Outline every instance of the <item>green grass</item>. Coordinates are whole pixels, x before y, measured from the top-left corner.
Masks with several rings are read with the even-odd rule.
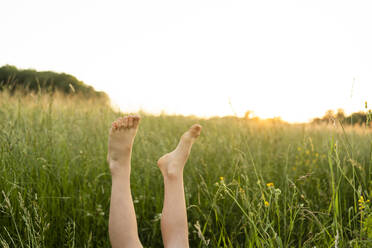
[[[194,123],[200,123],[203,127],[202,134],[194,146],[184,174],[190,238],[190,247],[365,247],[372,246],[372,211],[369,203],[372,187],[372,131],[364,127],[349,128],[272,123],[256,122],[234,118],[224,118],[204,120],[188,117],[143,115],[133,150],[131,183],[139,228],[139,234],[144,247],[162,247],[159,216],[163,202],[163,186],[162,177],[156,165],[157,158],[175,147],[181,134]],[[0,247],[110,247],[107,231],[111,180],[106,159],[108,130],[112,121],[119,116],[103,103],[83,100],[76,97],[64,98],[35,95],[26,97],[16,96],[10,97],[5,93],[0,93]],[[363,209],[359,207],[359,198],[364,197]],[[272,182],[274,186],[266,186]]]

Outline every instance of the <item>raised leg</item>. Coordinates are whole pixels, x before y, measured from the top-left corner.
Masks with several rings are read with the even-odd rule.
[[[201,129],[200,125],[195,124],[182,136],[178,145],[175,150],[165,155],[158,160],[158,165],[164,178],[164,203],[161,220],[161,228],[164,245],[165,248],[171,248],[176,247],[178,248],[189,247],[188,236],[188,227],[186,207],[184,194],[183,175],[183,169],[189,156],[192,145],[196,138],[200,135]]]
[[[122,118],[117,119],[112,125],[109,136],[108,149],[108,154],[107,158],[112,176],[112,185],[109,220],[109,233],[111,244],[113,248],[133,248],[142,247],[138,236],[138,232],[135,212],[133,204],[130,186],[131,155],[133,142],[137,131],[140,118],[137,116],[127,116]]]

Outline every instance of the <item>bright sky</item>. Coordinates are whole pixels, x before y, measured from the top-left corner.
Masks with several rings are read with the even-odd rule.
[[[65,0],[61,1],[39,0],[0,0],[0,65],[9,64],[22,68],[29,68],[69,73],[100,90],[107,92],[112,99],[124,112],[142,110],[157,113],[163,110],[167,113],[194,114],[201,116],[243,114],[247,110],[253,110],[255,115],[264,118],[279,116],[290,122],[306,121],[315,116],[322,116],[327,109],[345,108],[346,112],[364,110],[364,101],[372,102],[372,2],[355,0],[348,1],[336,0],[281,1],[273,0],[247,1],[219,0],[157,1],[150,0],[120,1]]]

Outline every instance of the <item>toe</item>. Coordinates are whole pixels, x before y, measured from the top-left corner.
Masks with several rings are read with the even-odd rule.
[[[135,129],[138,125],[140,120],[140,117],[138,116],[134,116],[133,119],[133,126]]]
[[[118,126],[117,120],[116,122],[115,120],[112,124],[110,131],[110,133],[111,133],[116,130],[117,130]]]
[[[200,127],[202,126],[198,124],[194,124],[190,129],[190,131],[193,137],[198,137],[200,135],[202,127]]]
[[[117,129],[121,129],[123,126],[123,118],[121,117],[119,118],[118,118],[116,122],[117,124]]]
[[[132,128],[133,127],[133,123],[134,119],[133,116],[128,116],[128,128]]]
[[[129,120],[128,121],[128,116],[127,116],[123,118],[123,128],[128,128],[128,124]]]

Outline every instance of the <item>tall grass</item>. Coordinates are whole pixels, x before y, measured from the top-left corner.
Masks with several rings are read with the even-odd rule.
[[[202,135],[194,146],[184,174],[191,247],[367,247],[372,245],[372,214],[369,201],[372,187],[372,133],[370,129],[326,126],[292,125],[277,123],[254,122],[235,118],[197,119],[192,117],[143,115],[140,128],[136,138],[133,151],[131,183],[139,228],[139,234],[144,247],[162,247],[160,228],[160,217],[163,201],[163,186],[162,177],[156,165],[157,158],[175,147],[181,134],[196,121],[203,126]],[[112,121],[121,114],[113,112],[105,103],[73,97],[51,96],[46,95],[10,96],[4,91],[0,96],[0,244],[4,247],[110,247],[107,233],[111,179],[106,160],[108,130]]]

